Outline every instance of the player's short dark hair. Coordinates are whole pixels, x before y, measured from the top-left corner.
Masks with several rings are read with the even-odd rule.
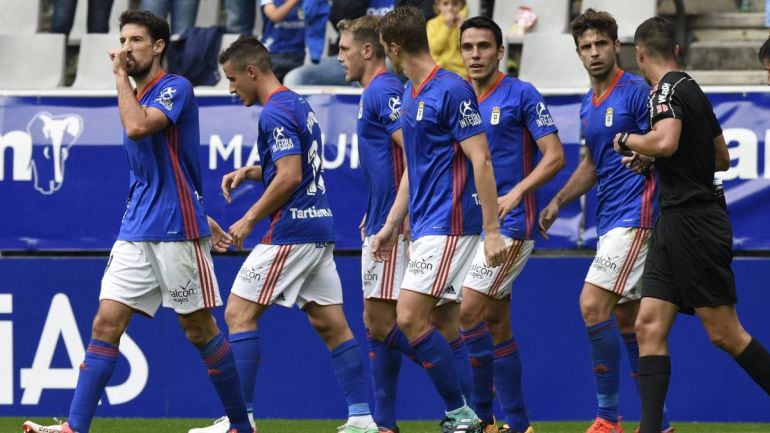
[[[593,30],[609,37],[614,41],[618,40],[618,26],[616,21],[610,13],[603,11],[599,11],[589,8],[575,18],[571,24],[571,33],[576,45],[580,36],[587,30]]]
[[[133,24],[145,27],[150,35],[153,43],[158,40],[162,40],[165,42],[163,50],[161,54],[161,59],[163,58],[169,45],[170,37],[170,29],[167,21],[155,15],[148,11],[128,10],[122,13],[119,18],[119,30],[128,24]]]
[[[398,7],[390,11],[381,18],[379,23],[378,30],[382,39],[386,44],[395,43],[399,45],[406,53],[415,54],[429,51],[425,19],[421,10],[414,6],[406,6],[402,7]]]
[[[758,55],[760,62],[762,62],[766,60],[770,60],[770,38],[763,43],[763,44],[759,50]]]
[[[379,17],[373,16],[363,16],[352,20],[343,20],[338,23],[338,28],[340,35],[345,32],[350,32],[357,43],[364,44],[370,43],[373,47],[375,58],[381,59],[385,57],[384,49],[379,39],[378,24],[379,26]]]
[[[496,49],[503,45],[502,31],[498,24],[488,17],[481,16],[477,16],[464,21],[460,28],[461,32],[461,36],[467,29],[474,28],[478,28],[490,30],[493,33],[496,44]]]
[[[221,65],[230,60],[231,65],[238,70],[244,70],[248,65],[255,65],[260,72],[272,72],[272,67],[268,50],[256,37],[243,35],[232,43],[220,53],[218,60]]]
[[[656,57],[667,60],[670,59],[676,60],[676,46],[677,46],[674,27],[666,20],[660,17],[653,17],[646,20],[637,27],[634,37],[634,43],[643,45],[647,54]]]

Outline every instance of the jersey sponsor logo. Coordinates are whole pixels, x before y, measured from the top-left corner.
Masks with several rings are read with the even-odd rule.
[[[357,119],[362,119],[363,115],[363,106],[364,102],[363,97],[362,97],[359,102],[359,108],[358,112]]]
[[[446,287],[444,291],[447,294],[456,294],[456,291],[453,286],[449,285],[451,286]]]
[[[389,116],[389,119],[394,122],[400,118],[401,101],[399,96],[394,96],[389,98],[388,102],[388,106],[391,112]]]
[[[310,111],[309,110],[306,120],[306,125],[308,132],[312,133],[313,132],[313,128],[314,126],[319,124],[319,122],[314,112]]]
[[[172,301],[178,304],[184,304],[189,302],[189,298],[195,295],[196,293],[195,289],[189,287],[193,280],[189,280],[184,286],[180,286],[174,287],[170,290],[170,294]]]
[[[249,283],[256,281],[257,282],[261,281],[262,277],[260,272],[258,272],[257,268],[253,267],[243,267],[239,270],[237,278],[244,282]]]
[[[463,128],[480,125],[482,121],[480,114],[476,110],[473,105],[472,100],[461,101],[459,108],[459,112],[461,116],[460,123],[460,127]]]
[[[166,87],[160,91],[154,102],[157,102],[169,111],[173,109],[173,100],[176,93],[176,89],[172,87]]]
[[[367,287],[376,285],[379,279],[379,277],[377,273],[368,271],[364,273],[362,277],[364,286],[368,286]]]
[[[418,121],[422,120],[424,111],[424,107],[425,103],[422,101],[420,101],[418,105],[418,109],[416,115],[416,120]]]
[[[545,104],[541,100],[536,106],[536,110],[537,118],[536,123],[538,127],[553,126],[554,122]]]
[[[332,217],[332,211],[328,208],[321,208],[319,209],[314,206],[307,209],[290,208],[291,219],[302,219],[321,218],[325,218]]]
[[[500,111],[501,111],[499,106],[494,106],[496,107],[493,107],[490,120],[490,124],[493,125],[498,125],[500,120]]]
[[[605,272],[610,271],[616,271],[618,267],[617,263],[615,263],[609,255],[607,256],[596,256],[592,264],[592,267],[599,271]]]
[[[657,104],[655,107],[655,113],[658,114],[664,113],[668,111],[668,105],[664,104]]]
[[[11,148],[13,157],[11,180],[16,181],[32,181],[34,189],[44,195],[50,195],[60,189],[64,181],[65,169],[65,164],[70,152],[69,148],[76,143],[84,128],[84,122],[81,116],[74,114],[56,115],[46,112],[39,112],[31,118],[26,127],[26,131],[14,130],[4,133],[0,132],[0,181],[5,180],[5,157],[8,153],[6,149]]]
[[[612,107],[608,107],[605,113],[605,126],[608,127],[612,127],[613,123],[613,113],[614,111]]]
[[[657,101],[659,104],[667,102],[667,98],[669,94],[671,87],[670,83],[663,83],[660,88],[660,93],[658,96]]]
[[[275,127],[272,133],[274,142],[271,148],[273,153],[277,152],[292,149],[293,147],[293,141],[285,136],[284,131],[285,127]]]

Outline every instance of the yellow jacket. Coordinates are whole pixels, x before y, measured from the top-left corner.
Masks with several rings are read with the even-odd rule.
[[[451,28],[447,26],[442,16],[438,15],[427,22],[427,33],[431,55],[436,63],[443,68],[457,73],[463,77],[467,78],[467,72],[462,61],[460,46],[460,31],[459,27]],[[467,18],[468,9],[466,5],[461,12],[462,16]]]

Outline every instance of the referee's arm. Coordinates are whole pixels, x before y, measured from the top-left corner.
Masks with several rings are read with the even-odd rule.
[[[664,118],[656,122],[649,133],[643,135],[633,134],[628,135],[623,146],[620,142],[623,133],[618,133],[615,137],[613,145],[616,151],[620,153],[629,150],[651,157],[669,157],[677,151],[682,127],[681,120],[673,118]]]
[[[714,138],[715,160],[715,171],[727,171],[730,167],[730,157],[726,143],[724,138],[722,134],[720,134]]]

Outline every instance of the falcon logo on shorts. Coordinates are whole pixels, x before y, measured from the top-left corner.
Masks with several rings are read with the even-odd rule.
[[[600,271],[606,272],[607,271],[616,271],[618,267],[617,263],[613,262],[612,258],[609,256],[596,256],[591,266]]]
[[[473,278],[492,277],[493,272],[490,268],[484,265],[480,265],[475,263],[469,268],[468,275]]]
[[[476,110],[473,105],[472,101],[469,99],[460,103],[459,110],[461,117],[460,124],[461,128],[480,125],[482,121],[480,114]]]
[[[423,259],[418,260],[410,260],[408,265],[409,271],[414,274],[418,274],[422,275],[429,271],[432,271],[434,265],[430,263]]]
[[[388,106],[391,112],[389,119],[394,122],[400,117],[401,101],[399,96],[389,97]]]
[[[189,280],[184,286],[179,286],[175,287],[170,290],[170,294],[172,301],[179,304],[183,304],[189,302],[189,298],[195,295],[196,292],[194,288],[189,288],[193,280]]]
[[[261,275],[256,268],[248,268],[244,267],[240,269],[238,274],[238,278],[247,283],[251,283],[253,281],[261,281]]]
[[[160,91],[159,95],[156,97],[155,102],[157,102],[165,108],[170,111],[173,107],[173,100],[176,90],[172,87],[167,87]]]

